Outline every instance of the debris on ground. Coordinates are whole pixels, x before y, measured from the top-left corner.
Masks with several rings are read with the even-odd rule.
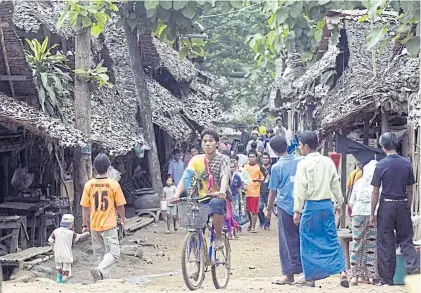
[[[154,222],[154,219],[151,217],[144,217],[136,216],[127,220],[127,222],[124,226],[124,230],[127,232],[133,232],[149,225]]]

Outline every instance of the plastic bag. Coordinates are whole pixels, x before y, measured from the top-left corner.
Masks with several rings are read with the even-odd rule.
[[[109,178],[114,179],[112,180],[120,181],[121,177],[121,173],[117,170],[111,166],[108,169],[108,170],[107,174]]]

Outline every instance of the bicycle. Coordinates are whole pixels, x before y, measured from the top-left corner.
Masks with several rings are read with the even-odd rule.
[[[214,249],[215,232],[213,226],[209,225],[210,215],[209,217],[210,207],[208,204],[204,204],[198,203],[197,198],[181,198],[178,205],[180,222],[180,226],[188,229],[183,245],[182,252],[182,272],[184,281],[187,287],[191,290],[196,290],[200,288],[205,278],[205,274],[211,266],[212,279],[216,289],[225,289],[229,281],[231,270],[230,264],[231,258],[231,254],[230,243],[225,230],[222,232],[222,240],[224,244],[223,248],[219,250]],[[210,245],[208,250],[207,242],[204,235],[207,227],[210,235]],[[225,278],[221,279],[217,276],[218,269],[225,270]],[[190,274],[187,269],[187,264],[193,264],[195,270]]]

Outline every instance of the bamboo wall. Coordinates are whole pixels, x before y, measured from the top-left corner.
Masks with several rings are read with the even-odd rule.
[[[413,202],[411,207],[412,217],[420,216],[421,190],[421,154],[420,156],[421,150],[421,127],[414,128],[410,126],[409,128],[410,132],[410,136],[409,140],[411,144],[412,155],[411,155],[416,182],[414,186],[414,197]],[[416,220],[414,223],[414,240],[421,240],[421,229],[420,220]]]

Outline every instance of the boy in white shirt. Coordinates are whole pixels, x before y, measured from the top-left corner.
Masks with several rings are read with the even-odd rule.
[[[162,198],[167,202],[167,229],[166,234],[170,233],[171,220],[173,221],[174,231],[177,231],[176,224],[178,213],[177,207],[178,208],[177,204],[171,203],[171,201],[176,191],[176,187],[173,183],[173,179],[171,177],[167,179],[166,184],[167,184],[163,189],[163,194]]]
[[[84,240],[89,237],[90,233],[86,232],[82,234],[78,234],[73,231],[74,216],[70,214],[64,214],[60,223],[60,228],[55,229],[52,233],[48,240],[53,247],[57,273],[56,283],[67,283],[68,278],[70,269],[73,262],[72,244],[80,240]]]

